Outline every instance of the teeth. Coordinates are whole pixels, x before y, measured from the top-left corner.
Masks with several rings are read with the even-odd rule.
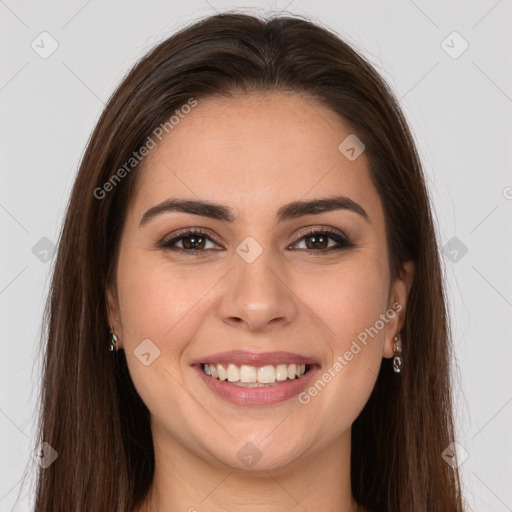
[[[300,378],[306,372],[306,364],[290,364],[266,365],[259,367],[244,365],[239,366],[234,364],[203,364],[203,370],[205,374],[222,381],[227,380],[238,385],[246,384],[246,387],[259,387],[258,384],[271,384],[277,381],[284,381],[288,379]]]
[[[219,364],[220,365],[217,365],[218,372],[218,376],[219,380],[223,381],[227,379],[227,372],[225,367],[223,366]]]
[[[274,366],[268,365],[267,366],[263,366],[258,368],[258,370],[257,381],[261,383],[270,383],[275,382],[276,378],[276,369]]]
[[[254,383],[258,380],[257,377],[257,368],[255,367],[250,366],[246,365],[241,365],[240,370],[240,379],[239,377],[240,382],[247,383]]]
[[[287,369],[287,365],[285,364],[281,364],[276,366],[276,371],[275,376],[276,374],[276,380],[281,381],[286,380],[288,376]]]
[[[230,382],[235,382],[240,380],[240,370],[237,365],[232,364],[228,364],[227,371],[227,380]]]

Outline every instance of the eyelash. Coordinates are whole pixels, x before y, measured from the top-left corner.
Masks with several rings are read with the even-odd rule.
[[[300,234],[300,238],[290,246],[298,244],[300,242],[305,238],[315,235],[328,235],[326,236],[340,245],[337,246],[319,250],[309,249],[299,249],[304,250],[321,255],[330,252],[335,252],[354,247],[355,245],[337,231],[332,229],[326,228],[327,229],[311,230]],[[206,252],[213,249],[205,249],[201,250],[180,248],[173,245],[178,241],[185,238],[190,238],[194,236],[198,236],[203,237],[210,241],[219,245],[217,241],[202,231],[197,229],[189,229],[186,231],[181,233],[169,240],[160,242],[159,246],[164,249],[176,252],[179,254],[186,253],[198,255],[196,254]]]

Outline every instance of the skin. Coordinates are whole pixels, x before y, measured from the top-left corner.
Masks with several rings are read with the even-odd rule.
[[[393,338],[402,328],[414,267],[410,261],[405,264],[406,272],[395,282],[390,279],[382,202],[370,179],[365,152],[351,162],[337,148],[352,131],[337,115],[319,104],[294,94],[275,93],[224,99],[203,99],[146,157],[142,179],[131,202],[123,229],[117,271],[117,292],[108,289],[109,318],[123,348],[134,385],[150,411],[155,455],[155,475],[150,494],[138,512],[167,510],[255,512],[264,507],[272,512],[315,510],[333,512],[358,510],[350,488],[350,428],[371,395],[383,358],[393,357]],[[209,390],[189,363],[213,352],[241,349],[258,352],[284,350],[315,358],[322,365],[319,376],[350,348],[352,341],[397,302],[403,307],[306,406],[294,398],[271,406],[247,407],[232,405]],[[143,213],[170,197],[209,200],[233,208],[239,217],[233,224],[187,213],[167,212],[138,228]],[[290,201],[332,197],[334,191],[357,201],[367,212],[370,222],[351,210],[335,210],[276,223],[276,210]],[[200,228],[218,241],[208,242],[200,254],[179,254],[157,246],[162,239],[170,240],[179,229]],[[305,227],[340,229],[356,247],[324,253],[301,235]],[[238,245],[250,235],[264,250],[256,260],[249,264],[235,252]],[[162,351],[152,364],[145,367],[133,352],[147,337]],[[251,468],[246,467],[236,454],[248,441],[256,445],[263,457]],[[176,242],[177,247],[191,247],[189,238]],[[328,239],[330,248],[338,243]]]

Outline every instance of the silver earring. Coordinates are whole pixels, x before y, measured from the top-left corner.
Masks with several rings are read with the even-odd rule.
[[[395,373],[399,373],[401,372],[402,364],[402,360],[401,356],[402,352],[402,347],[400,335],[399,334],[394,337],[394,342],[393,351],[395,355],[394,354],[393,361],[393,368]]]
[[[118,342],[118,338],[116,334],[115,335],[114,330],[111,326],[110,328],[111,338],[108,349],[109,351],[116,352],[118,351],[117,342]]]

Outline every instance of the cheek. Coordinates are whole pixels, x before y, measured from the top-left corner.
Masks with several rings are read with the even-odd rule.
[[[348,270],[348,266],[342,270],[331,273],[330,277],[321,280],[324,286],[317,288],[308,305],[318,322],[321,341],[327,349],[328,357],[316,380],[301,398],[316,408],[317,416],[326,424],[332,425],[333,431],[348,428],[357,417],[366,403],[373,389],[381,366],[385,327],[379,322],[381,314],[385,313],[387,287],[378,270],[367,268],[363,271],[354,267]]]
[[[183,370],[181,366],[183,353],[201,323],[197,316],[202,314],[200,300],[207,290],[205,281],[179,276],[164,264],[149,265],[141,261],[136,264],[124,265],[120,262],[120,268],[118,285],[121,311],[123,315],[124,346],[128,369],[135,388],[143,401],[156,418],[165,417],[171,410],[182,410],[187,404],[187,397],[181,385],[184,381]]]
[[[195,324],[197,324],[197,316],[201,299],[214,283],[213,276],[211,285],[204,273],[199,280],[193,271],[185,269],[177,271],[174,265],[165,261],[156,261],[142,256],[133,261],[120,262],[119,281],[120,304],[123,315],[123,325],[128,332],[130,343],[134,343],[145,338],[149,338],[162,348],[168,350],[171,346],[175,350],[179,348],[180,341],[187,336],[183,332],[190,324],[190,319],[196,318]]]
[[[325,406],[332,407],[332,412],[348,419],[354,419],[365,404],[372,390],[381,365],[386,324],[380,320],[380,315],[386,312],[386,301],[388,289],[387,276],[378,265],[372,264],[368,260],[361,258],[358,262],[345,265],[316,281],[315,291],[308,304],[323,334],[323,341],[328,349],[328,358],[319,378],[329,382],[322,394]]]
[[[184,354],[191,341],[195,338],[211,305],[208,295],[209,290],[213,289],[220,276],[212,272],[198,272],[191,267],[182,266],[178,271],[176,266],[164,260],[156,261],[142,255],[138,257],[132,256],[119,261],[118,285],[120,305],[123,323],[123,344],[131,376],[137,390],[148,406],[160,398],[160,391],[165,390],[166,399],[178,400],[182,389],[180,385],[184,380]],[[152,361],[148,366],[144,366],[144,358],[139,357],[144,342],[150,355],[146,360]]]
[[[309,291],[310,307],[314,310],[317,317],[322,320],[328,333],[342,346],[344,342],[355,337],[361,332],[375,324],[380,314],[385,312],[387,291],[387,284],[377,269],[368,267],[359,269],[351,266],[327,274],[319,280],[316,280],[313,294]]]

